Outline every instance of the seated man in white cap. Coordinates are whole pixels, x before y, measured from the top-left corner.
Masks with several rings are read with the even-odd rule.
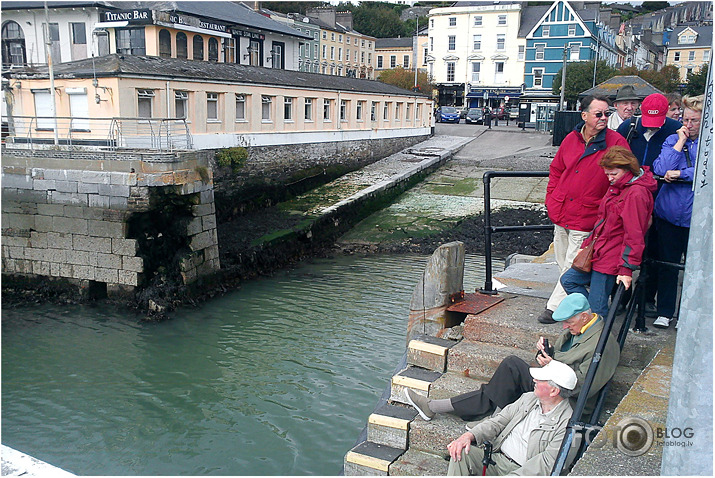
[[[566,364],[552,360],[546,366],[530,368],[529,372],[533,379],[533,392],[524,393],[517,401],[507,406],[497,414],[479,423],[447,446],[451,458],[447,475],[482,475],[484,451],[479,445],[488,440],[493,446],[492,462],[485,470],[487,475],[548,475],[553,467],[569,420],[573,412],[568,398],[577,384],[576,373]]]
[[[490,414],[498,408],[502,408],[518,399],[522,394],[532,389],[532,381],[528,363],[516,356],[512,355],[507,357],[500,363],[488,383],[483,384],[479,389],[456,396],[449,399],[431,400],[410,389],[406,389],[406,401],[413,405],[423,419],[429,420],[437,413],[451,413],[465,420],[473,420]],[[587,372],[604,325],[603,320],[599,315],[592,313],[587,299],[582,293],[572,293],[564,299],[553,314],[553,319],[558,322],[562,322],[564,331],[554,343],[553,352],[544,350],[543,337],[536,344],[537,351],[536,360],[541,367],[553,360],[563,362],[575,371],[579,383],[572,398],[574,404]],[[620,350],[616,338],[611,334],[607,343],[584,409],[584,418],[590,416],[595,405],[596,393],[612,378],[620,358]]]

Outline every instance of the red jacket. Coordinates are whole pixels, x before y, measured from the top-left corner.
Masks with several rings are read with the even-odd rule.
[[[654,202],[653,195],[657,188],[657,183],[648,167],[643,165],[641,174],[636,178],[630,171],[609,187],[598,209],[598,220],[596,228],[584,241],[581,247],[585,247],[595,239],[592,269],[605,274],[631,276],[641,263],[645,245],[644,238],[650,223]]]
[[[599,204],[609,185],[608,179],[599,165],[600,159],[611,146],[618,145],[631,149],[625,139],[619,134],[607,128],[601,131],[587,146],[580,132],[584,122],[580,122],[564,139],[551,164],[545,202],[550,220],[555,224],[570,230],[590,232],[596,222]]]

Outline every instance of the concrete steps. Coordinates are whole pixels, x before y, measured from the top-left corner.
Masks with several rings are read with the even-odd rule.
[[[446,460],[441,456],[410,449],[389,466],[389,475],[396,476],[446,476],[450,460]]]
[[[393,463],[408,450],[410,427],[418,413],[413,408],[405,403],[405,390],[409,388],[425,395],[429,394],[434,383],[441,378],[447,367],[447,357],[449,351],[457,342],[424,335],[418,335],[408,343],[407,360],[407,367],[391,378],[391,395],[388,403],[380,407],[368,417],[367,440],[354,447],[344,456],[344,472],[345,476],[363,475],[376,476],[387,475]],[[446,465],[443,470],[424,458],[416,459],[411,455],[410,470],[420,466],[427,470],[440,470],[440,474],[446,473]],[[400,467],[395,467],[395,472],[400,469],[409,474],[406,460]],[[445,462],[442,458],[437,462]]]

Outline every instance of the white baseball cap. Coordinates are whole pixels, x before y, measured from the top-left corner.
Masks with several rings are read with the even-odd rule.
[[[542,367],[530,367],[530,375],[535,379],[545,381],[551,380],[552,381],[561,387],[569,390],[573,390],[577,383],[577,377],[573,369],[567,365],[561,362],[552,359],[548,364]]]

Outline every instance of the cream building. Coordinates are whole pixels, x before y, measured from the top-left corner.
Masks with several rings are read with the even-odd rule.
[[[713,30],[711,26],[687,26],[675,30],[672,35],[672,39],[669,45],[666,60],[666,65],[675,65],[679,70],[681,83],[686,83],[688,74],[698,72],[704,64],[711,63]]]
[[[427,63],[429,74],[433,77],[439,92],[439,105],[464,106],[466,98],[470,106],[483,105],[485,92],[489,98],[488,102],[492,107],[499,106],[506,96],[519,94],[524,77],[524,58],[525,38],[518,38],[522,5],[518,2],[471,6],[460,6],[431,9],[429,15],[429,26]]]
[[[194,149],[312,143],[418,136],[430,134],[432,101],[424,95],[379,82],[232,64],[143,56],[112,55],[60,64],[54,68],[55,96],[51,95],[48,69],[17,70],[10,77],[11,115],[8,119],[12,138],[7,139],[18,143],[52,143],[55,130],[61,143],[150,148],[174,147],[178,149]],[[57,121],[51,114],[54,99]]]

